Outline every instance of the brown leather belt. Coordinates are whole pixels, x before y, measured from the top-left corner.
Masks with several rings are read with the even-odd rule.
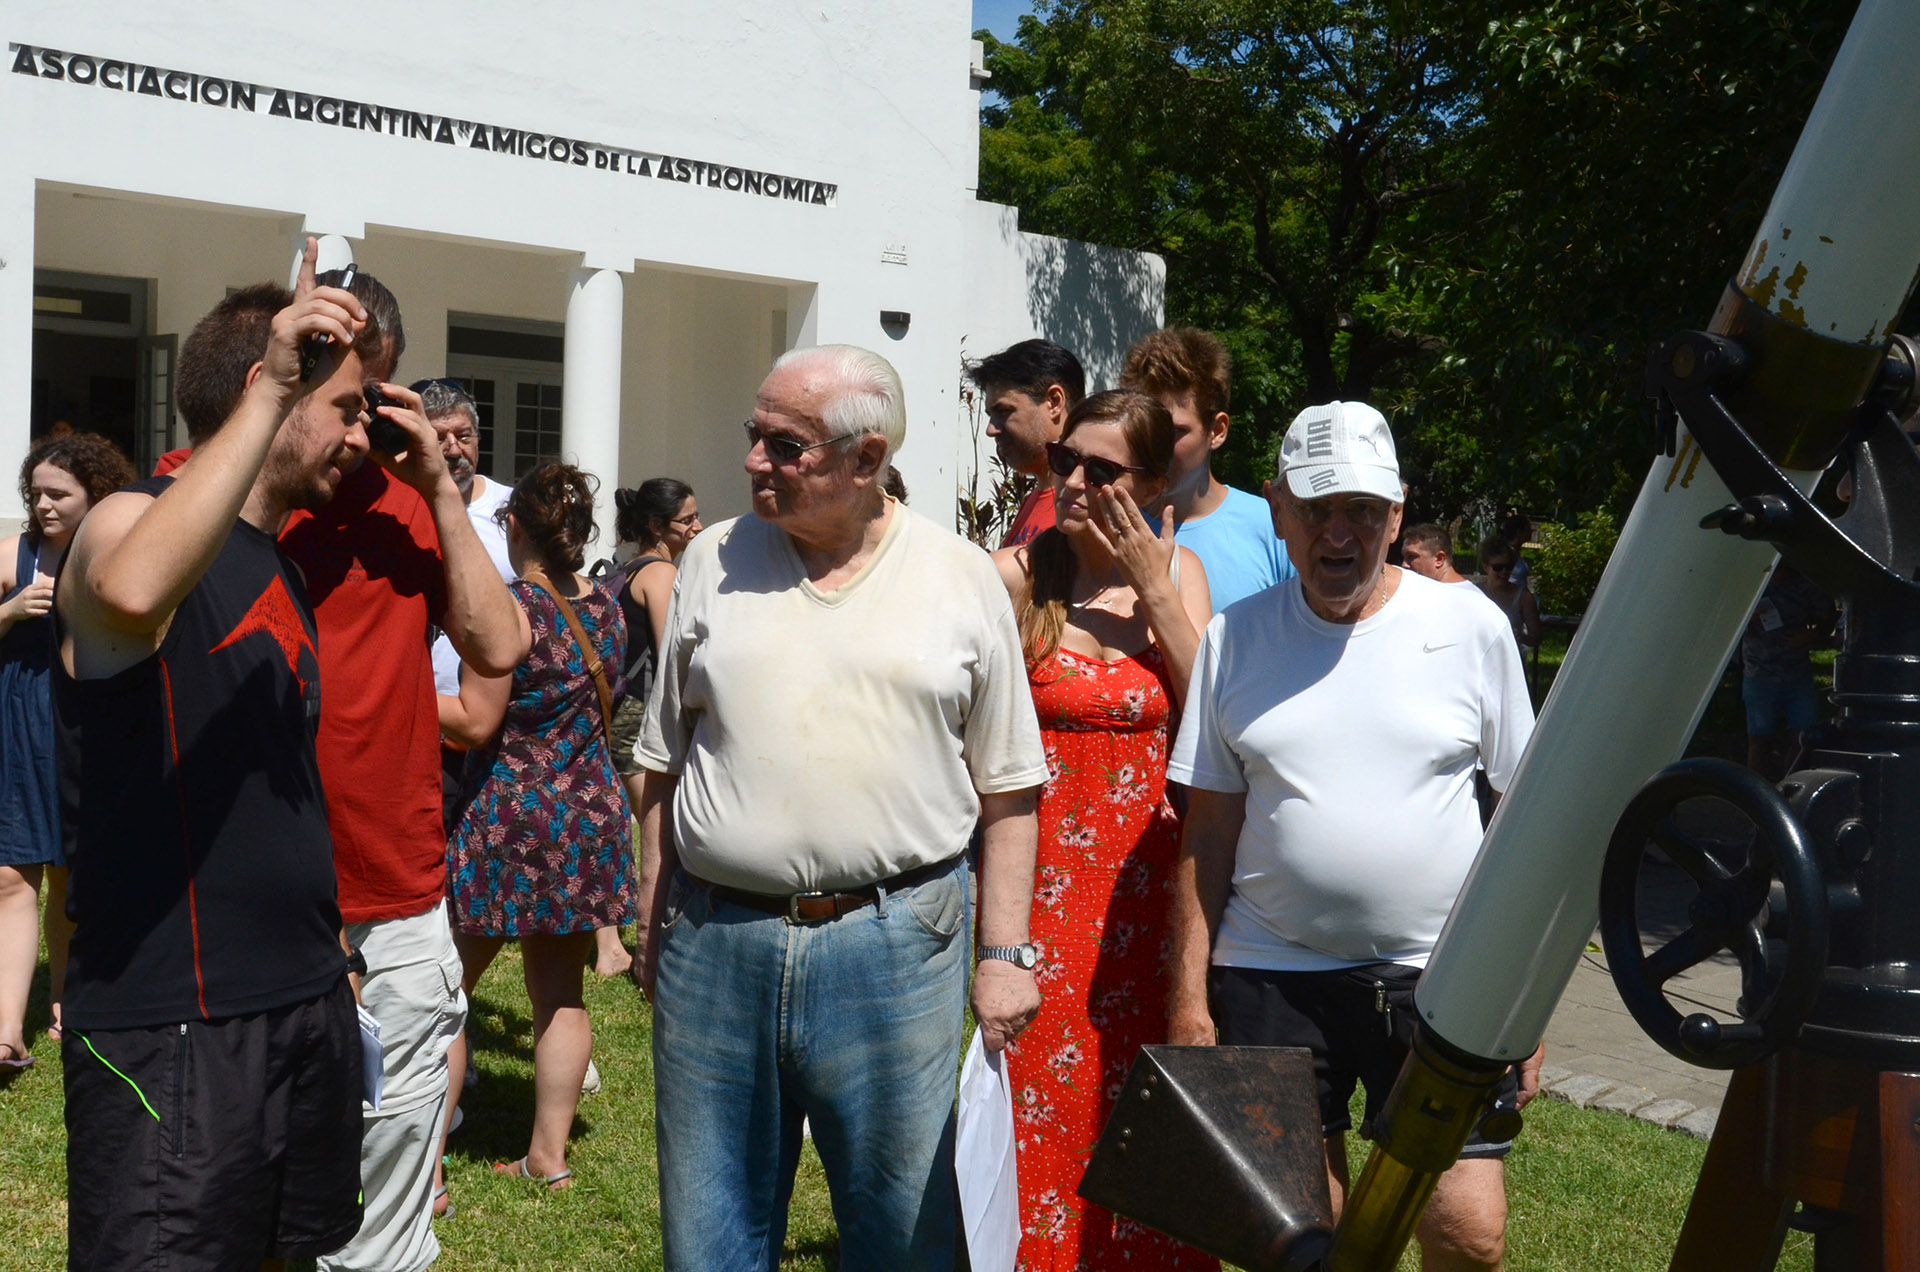
[[[735,904],[784,917],[791,923],[805,923],[834,919],[876,903],[882,890],[890,894],[923,884],[952,870],[954,858],[915,868],[876,883],[842,891],[810,892],[788,895],[762,894],[715,884],[705,884],[716,898]]]

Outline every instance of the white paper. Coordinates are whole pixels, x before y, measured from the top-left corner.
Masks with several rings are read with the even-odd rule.
[[[1011,1272],[1015,1266],[1020,1230],[1012,1093],[1006,1076],[1004,1052],[986,1052],[980,1032],[976,1030],[961,1070],[956,1141],[958,1187],[969,1256],[973,1272]]]
[[[380,1107],[384,1080],[381,1039],[381,1028],[377,1020],[361,1005],[356,1005],[363,1061],[363,1099],[370,1108],[377,1111]]]

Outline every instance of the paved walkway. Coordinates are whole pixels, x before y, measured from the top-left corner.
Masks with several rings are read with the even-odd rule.
[[[1543,1090],[1580,1106],[1613,1110],[1704,1138],[1711,1135],[1730,1073],[1695,1067],[1672,1055],[1653,1042],[1627,1012],[1614,985],[1596,933],[1550,1023],[1546,1036]],[[1650,950],[1686,926],[1686,904],[1696,891],[1686,874],[1662,859],[1650,859],[1641,871],[1640,900],[1644,943]],[[1685,1012],[1690,1001],[1722,1019],[1732,1019],[1741,984],[1736,960],[1724,953],[1669,982],[1668,994]],[[1681,808],[1683,827],[1730,847],[1744,840],[1740,818],[1710,820],[1690,804]]]

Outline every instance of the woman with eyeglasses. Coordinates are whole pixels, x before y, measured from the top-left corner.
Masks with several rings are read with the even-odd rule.
[[[1524,576],[1515,575],[1518,554],[1516,546],[1502,534],[1493,534],[1482,540],[1479,552],[1481,572],[1473,581],[1506,614],[1523,656],[1539,644],[1543,629],[1534,595],[1524,581]]]
[[[566,1147],[591,1051],[591,1028],[582,995],[582,980],[597,930],[627,923],[633,907],[634,868],[629,809],[608,748],[610,679],[624,663],[625,625],[617,600],[581,575],[586,544],[593,538],[595,479],[571,466],[549,461],[519,480],[501,514],[516,580],[510,586],[533,628],[530,654],[508,678],[464,677],[457,704],[442,711],[443,730],[470,748],[464,783],[464,812],[448,846],[453,916],[468,994],[507,940],[520,940],[534,1030],[535,1110],[529,1148],[521,1160],[495,1168],[554,1189],[569,1186]]]
[[[1067,416],[1061,440],[1047,445],[1057,523],[1027,544],[993,554],[1015,608],[1051,774],[1039,801],[1039,838],[1031,929],[1045,1001],[1038,1019],[1006,1050],[1020,1133],[1021,1269],[1212,1268],[1215,1260],[1078,1198],[1076,1186],[1138,1048],[1166,1038],[1165,995],[1161,963],[1170,881],[1179,844],[1179,819],[1165,792],[1169,738],[1211,606],[1200,558],[1176,544],[1170,507],[1157,531],[1140,509],[1159,506],[1174,448],[1175,428],[1167,409],[1146,394],[1115,390],[1087,398]]]
[[[628,634],[626,658],[613,720],[612,738],[615,763],[632,807],[638,808],[643,772],[634,757],[634,746],[641,729],[674,582],[678,557],[703,527],[694,492],[683,480],[658,476],[635,488],[618,488],[614,494],[616,539],[637,546],[636,554],[605,577],[602,585],[618,598]],[[596,973],[610,977],[631,970],[632,958],[619,939],[618,930],[603,930],[597,939]]]
[[[43,875],[49,883],[47,932],[52,988],[50,1040],[59,1040],[59,1007],[70,927],[65,916],[66,865],[59,822],[50,677],[55,645],[51,612],[54,583],[66,550],[91,506],[136,477],[130,462],[113,443],[93,432],[72,432],[40,439],[29,450],[19,472],[19,492],[29,514],[23,533],[0,541],[0,922],[0,1071],[24,1069],[33,1063],[24,1034],[24,1017],[40,941],[38,902]]]

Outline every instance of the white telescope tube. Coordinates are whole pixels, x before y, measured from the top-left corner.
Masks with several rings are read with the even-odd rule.
[[[1515,776],[1416,992],[1416,1005],[1435,1035],[1472,1056],[1513,1061],[1534,1050],[1595,926],[1601,861],[1616,818],[1640,783],[1680,755],[1772,569],[1772,548],[1698,528],[1699,518],[1733,501],[1730,493],[1683,429],[1676,457],[1656,459]],[[1920,269],[1920,234],[1910,223],[1920,202],[1920,79],[1910,61],[1920,42],[1920,4],[1910,0],[1865,0],[1853,23],[1735,283],[1749,300],[1814,336],[1858,346],[1883,346]],[[1810,491],[1818,472],[1790,472],[1797,486]]]

